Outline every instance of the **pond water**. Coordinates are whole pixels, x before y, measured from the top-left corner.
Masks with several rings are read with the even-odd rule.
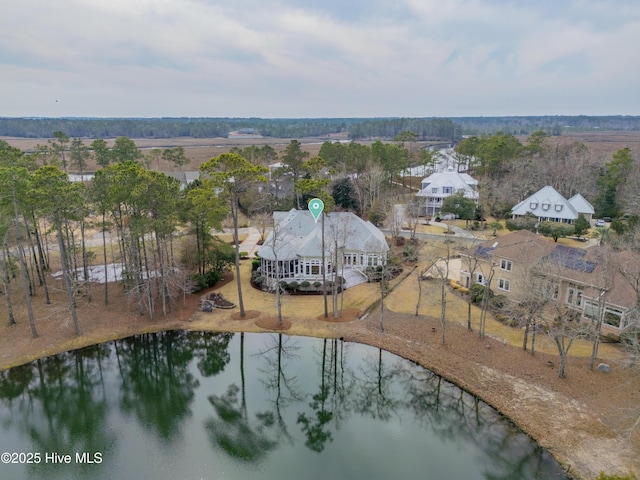
[[[1,479],[112,479],[351,479],[429,478],[438,479],[543,479],[566,478],[553,458],[490,407],[427,370],[401,358],[375,348],[339,341],[269,334],[215,334],[195,332],[172,332],[139,336],[66,353],[0,372],[0,453],[5,452],[0,469]]]

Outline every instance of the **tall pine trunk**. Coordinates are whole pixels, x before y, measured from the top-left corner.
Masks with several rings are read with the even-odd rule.
[[[9,287],[9,266],[7,257],[6,252],[6,237],[5,237],[2,251],[3,257],[3,268],[2,283],[3,281],[5,300],[7,305],[8,319],[8,325],[14,325],[16,324],[13,312],[12,302],[11,301]]]
[[[45,302],[47,305],[51,304],[48,286],[46,279],[46,271],[48,267],[48,262],[45,261],[45,256],[43,251],[42,240],[40,233],[39,234],[38,222],[34,213],[33,220],[34,232],[38,254],[39,271],[41,272],[41,282],[44,288],[45,292]]]
[[[240,272],[240,259],[239,250],[238,227],[238,210],[239,206],[237,197],[234,195],[231,199],[231,211],[233,220],[234,230],[235,256],[235,270],[238,294],[240,311],[240,317],[245,317],[246,315],[244,308]]]
[[[105,213],[106,213],[103,209],[102,216],[102,231],[103,249],[104,271],[104,304],[108,306],[108,274],[107,267],[108,269],[107,256],[106,235],[106,231]]]
[[[79,323],[78,322],[76,310],[75,297],[69,270],[69,265],[67,259],[67,251],[66,246],[62,232],[62,223],[59,212],[55,212],[55,221],[56,225],[60,256],[60,260],[62,267],[64,280],[68,296],[69,306],[74,326],[74,331],[76,335],[80,335]]]
[[[18,218],[19,218],[17,206],[17,202],[14,191],[12,193],[13,197],[15,234],[18,246],[18,251],[22,277],[23,287],[28,314],[29,322],[33,339],[38,337],[30,296],[28,274],[24,250],[22,242],[22,234]]]

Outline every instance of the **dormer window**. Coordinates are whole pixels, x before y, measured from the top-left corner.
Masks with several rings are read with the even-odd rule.
[[[437,187],[433,187],[432,189],[432,193],[436,193],[438,192],[438,188]]]
[[[562,205],[560,204],[556,204],[555,206],[555,210],[559,212],[560,211],[562,210]]]
[[[530,208],[532,209],[536,209],[538,204],[536,203],[538,202],[531,202],[530,204]]]
[[[543,203],[542,205],[542,209],[544,210],[548,210],[550,206],[550,204],[548,203]]]
[[[446,194],[451,194],[452,192],[452,187],[448,187],[447,186],[443,187],[443,193]]]

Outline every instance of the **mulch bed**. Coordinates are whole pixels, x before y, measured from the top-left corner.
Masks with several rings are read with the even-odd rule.
[[[359,318],[360,318],[361,312],[358,308],[347,308],[342,311],[342,317],[334,317],[332,313],[330,312],[328,317],[326,317],[322,314],[316,317],[317,320],[335,323],[350,322]]]
[[[259,327],[268,330],[272,330],[281,331],[290,329],[292,325],[290,321],[285,318],[282,319],[282,325],[279,324],[277,317],[268,317],[259,319],[254,323]]]

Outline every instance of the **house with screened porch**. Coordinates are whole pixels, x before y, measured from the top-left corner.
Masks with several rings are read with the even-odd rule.
[[[271,288],[279,281],[303,283],[308,282],[312,284],[323,280],[323,272],[327,281],[335,281],[337,277],[342,277],[344,289],[368,281],[368,272],[385,265],[389,248],[383,233],[370,222],[363,220],[351,212],[333,212],[324,214],[324,229],[322,215],[316,222],[309,211],[293,209],[287,212],[274,212],[274,226],[261,247],[258,253],[261,260],[260,273],[265,279],[265,284]],[[324,265],[323,262],[323,243],[324,245]]]

